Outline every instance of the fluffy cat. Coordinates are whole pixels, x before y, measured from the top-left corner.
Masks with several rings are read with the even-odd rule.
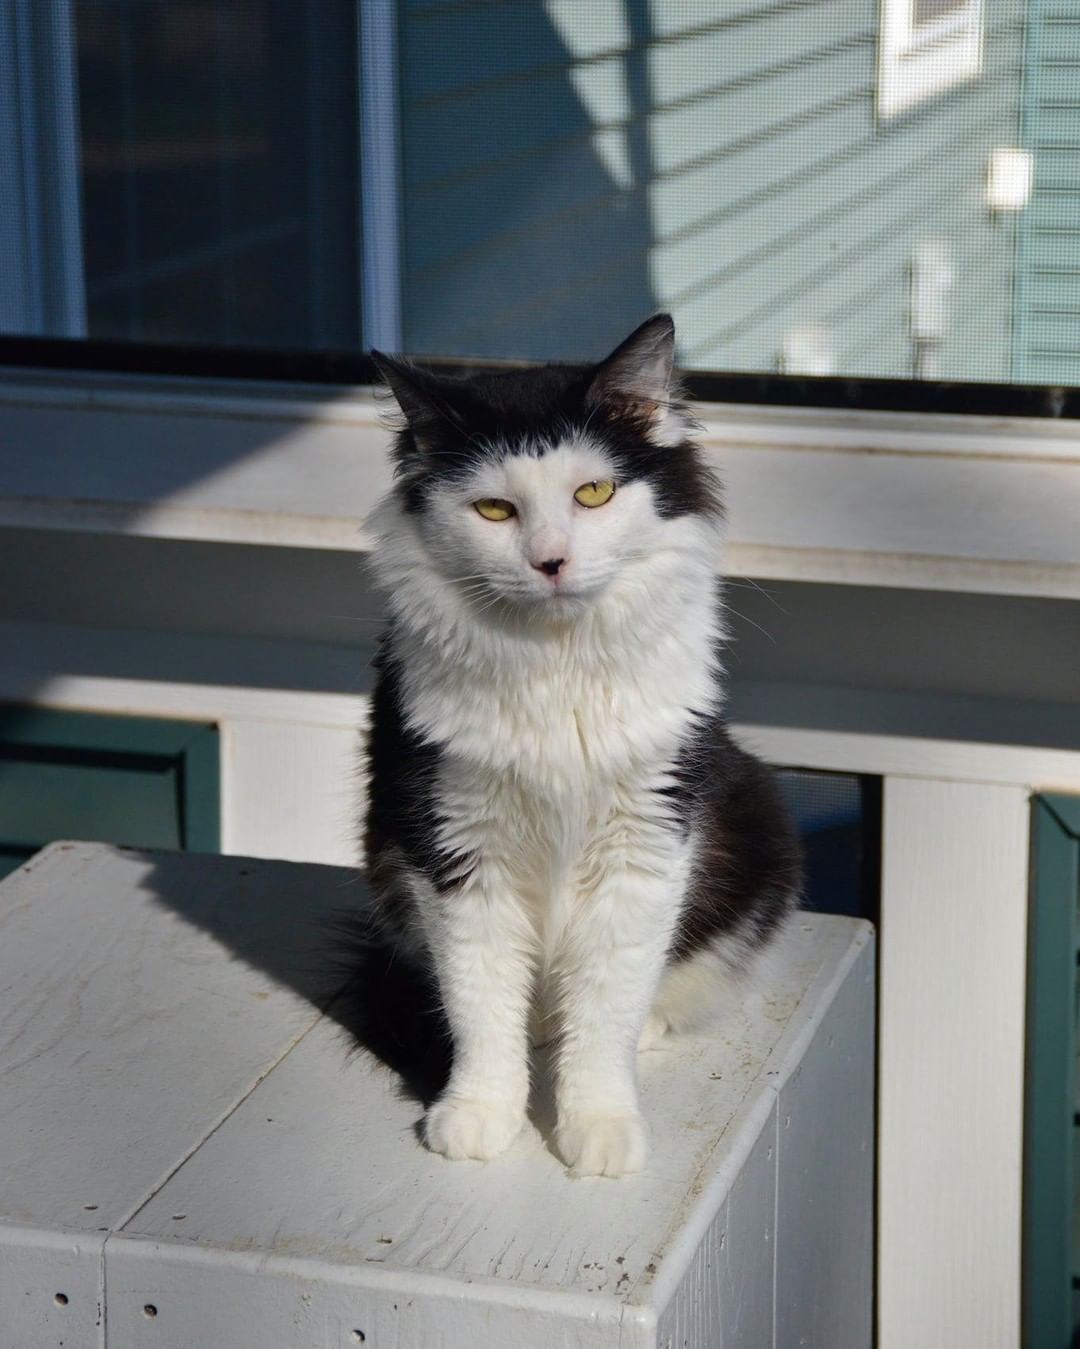
[[[423,1122],[426,1144],[449,1158],[493,1158],[512,1142],[526,1118],[530,1038],[555,1037],[556,1147],[575,1174],[616,1176],[642,1168],[647,1144],[635,1086],[637,1049],[668,1033],[705,1024],[796,903],[800,867],[794,835],[768,769],[732,741],[724,724],[719,549],[723,514],[719,486],[691,439],[691,424],[671,385],[675,327],[667,314],[649,319],[599,365],[559,364],[451,380],[372,353],[405,415],[394,446],[396,484],[372,515],[374,575],[389,602],[389,622],[378,657],[369,746],[370,801],[365,840],[370,884],[391,939],[432,969],[454,1041],[451,1080]]]

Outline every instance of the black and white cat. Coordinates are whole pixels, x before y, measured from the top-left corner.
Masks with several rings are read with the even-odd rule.
[[[636,1090],[636,1053],[665,1034],[707,1023],[794,906],[799,880],[798,846],[768,769],[732,742],[723,720],[723,625],[719,575],[722,508],[718,485],[691,439],[691,423],[672,391],[673,322],[663,314],[649,320],[599,365],[556,365],[451,380],[374,354],[405,416],[395,444],[396,485],[372,515],[374,576],[389,601],[389,624],[378,659],[369,747],[370,799],[366,836],[370,884],[392,938],[432,967],[454,1041],[449,1085],[425,1117],[427,1146],[452,1158],[493,1158],[512,1142],[525,1120],[530,1038],[555,1038],[557,1148],[574,1173],[618,1176],[642,1168],[647,1142]]]

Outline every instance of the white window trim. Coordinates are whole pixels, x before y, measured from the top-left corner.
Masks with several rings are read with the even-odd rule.
[[[968,0],[954,12],[922,24],[915,23],[915,0],[881,0],[877,100],[878,117],[885,121],[947,89],[978,76],[982,63],[982,0]]]
[[[725,555],[728,571],[753,577],[1080,599],[1080,537],[1075,526],[1075,479],[1080,463],[1080,421],[712,404],[698,406],[704,446],[726,481],[731,521]],[[385,425],[371,390],[199,384],[195,381],[0,370],[0,412],[5,424],[5,453],[0,456],[0,528],[36,528],[358,552],[371,547],[361,522],[391,481]],[[245,453],[230,452],[240,435],[250,443]]]

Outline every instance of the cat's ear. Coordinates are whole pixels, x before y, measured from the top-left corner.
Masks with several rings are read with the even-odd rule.
[[[612,352],[598,367],[589,392],[589,401],[607,404],[647,422],[654,422],[661,418],[671,399],[675,324],[669,314],[661,312],[641,325]]]
[[[378,371],[394,395],[419,454],[425,454],[434,443],[440,429],[460,426],[460,418],[447,399],[445,387],[438,378],[407,363],[372,349],[370,356]]]

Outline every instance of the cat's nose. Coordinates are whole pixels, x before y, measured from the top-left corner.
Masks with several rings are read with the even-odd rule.
[[[556,577],[565,564],[566,559],[562,558],[553,558],[537,562],[532,564],[534,568],[542,572],[549,577]]]

